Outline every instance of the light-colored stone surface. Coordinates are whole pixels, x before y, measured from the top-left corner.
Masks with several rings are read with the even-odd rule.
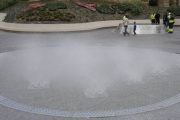
[[[7,14],[5,13],[0,13],[0,22],[2,22]]]
[[[11,23],[3,22],[4,19],[6,15],[6,13],[0,13],[0,29],[5,30],[12,31],[29,32],[54,32],[71,31],[78,31],[91,30],[95,29],[111,27],[115,27],[122,23],[122,20],[118,20],[102,21],[95,22],[83,23],[64,24],[21,24]],[[150,24],[150,20],[148,19],[143,19],[145,20],[130,20],[131,25],[132,24],[136,21],[137,24]],[[176,19],[176,21],[175,25],[180,25],[180,19]],[[162,24],[162,19],[161,22]]]
[[[86,52],[87,46],[100,48],[102,47],[107,49],[107,53],[114,48],[119,46],[126,46],[129,48],[138,48],[170,52],[175,53],[180,53],[180,35],[179,37],[180,28],[176,27],[174,29],[174,34],[170,34],[142,35],[132,36],[132,35],[124,37],[123,35],[112,32],[116,28],[108,29],[102,29],[100,30],[83,32],[59,33],[44,34],[40,33],[32,33],[28,34],[24,33],[9,33],[0,31],[0,50],[1,54],[6,54],[6,52],[19,49],[25,50],[24,49],[30,48],[34,49],[39,47],[48,49],[56,47],[60,47],[61,48],[71,46],[69,49],[79,43],[81,45],[87,45],[81,50]],[[116,104],[121,106],[126,105],[132,107],[131,105],[134,104],[138,106],[143,101],[150,103],[157,99],[163,99],[163,97],[170,97],[176,95],[175,91],[179,93],[179,77],[177,77],[177,82],[173,81],[175,73],[174,75],[173,73],[171,79],[164,80],[168,77],[164,76],[164,79],[160,79],[160,78],[150,82],[154,85],[152,90],[155,95],[159,92],[154,91],[155,90],[159,91],[160,95],[153,97],[152,94],[146,94],[148,93],[147,89],[150,87],[150,83],[147,88],[141,84],[137,85],[138,87],[132,90],[133,86],[137,86],[132,84],[128,84],[130,89],[126,86],[117,84],[119,87],[119,91],[115,91],[116,94],[122,93],[122,97],[120,96],[113,97],[109,93],[109,98],[113,101],[106,104],[104,104],[104,101],[95,100],[86,105],[91,105],[97,102],[100,103],[92,107],[97,110],[99,109],[98,105],[103,108],[103,110],[112,108],[115,100],[121,102],[125,101],[131,104]],[[0,120],[180,120],[180,103],[176,104],[166,108],[154,111],[132,115],[112,117],[100,118],[74,118],[56,117],[41,115],[34,114],[20,111],[13,109],[0,105]],[[12,68],[13,63],[8,65],[2,69],[0,77],[7,75],[6,80],[2,79],[0,83],[1,87],[0,94],[18,102],[23,103],[19,101],[24,99],[26,103],[32,105],[32,102],[38,103],[35,94],[27,95],[27,97],[23,97],[21,94],[26,91],[16,91],[12,88],[18,89],[22,89],[15,86],[19,84],[23,87],[27,87],[24,82],[16,82],[21,79],[14,80],[5,85],[2,84],[7,82],[11,76],[9,74],[16,76],[15,72],[7,72],[8,67]],[[84,107],[82,102],[76,107],[72,107],[76,104],[71,104],[76,100],[83,100],[78,97],[79,93],[73,94],[69,91],[69,95],[67,90],[65,94],[74,99],[67,99],[60,107],[66,106],[69,108],[73,108],[75,109]],[[44,99],[44,97],[52,94],[47,94],[46,89],[44,89],[44,94],[42,93],[38,99]],[[147,97],[140,99],[139,98],[143,94],[147,95],[153,99],[146,99]],[[60,94],[61,91],[54,91],[51,83],[51,88],[48,88],[56,93]],[[47,104],[49,106],[52,100],[49,96],[49,101],[43,108],[46,108]],[[34,97],[34,101],[31,99],[25,99],[28,97]],[[23,63],[19,61],[19,63],[14,65],[18,66]],[[10,89],[3,92],[5,87]],[[177,70],[175,75],[178,75],[179,70]],[[133,92],[137,92],[137,90],[139,94],[133,94]],[[125,100],[121,101],[127,96],[127,101]],[[132,93],[131,95],[127,95],[128,92]],[[70,88],[72,92],[75,89]],[[55,107],[58,106],[52,102]],[[45,54],[49,54],[49,52],[45,52]],[[167,55],[166,57],[173,58]],[[98,48],[93,50],[97,50],[98,54]],[[15,56],[17,54],[11,54]],[[31,54],[25,54],[29,56]],[[116,87],[110,87],[114,89]],[[113,54],[116,55],[115,51]],[[3,75],[2,71],[5,73]],[[15,98],[13,96],[16,94]],[[156,86],[159,85],[160,87]]]

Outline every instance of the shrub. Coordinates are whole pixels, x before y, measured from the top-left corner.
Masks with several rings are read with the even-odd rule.
[[[69,13],[62,13],[59,11],[43,11],[39,10],[42,8],[32,8],[24,12],[21,12],[21,14],[16,15],[16,18],[20,20],[27,21],[56,21],[54,20],[58,21],[56,20],[67,21],[73,21],[75,17],[73,14]]]
[[[48,9],[51,11],[56,11],[58,9],[57,6],[48,6]]]
[[[146,5],[143,3],[139,1],[135,1],[129,2],[130,1],[125,1],[125,2],[113,4],[110,6],[115,10],[116,10],[117,13],[122,14],[123,14],[129,11],[130,13],[131,11],[133,15],[139,15],[143,10],[144,9],[146,8]]]
[[[111,5],[111,8],[115,10],[118,14],[124,14],[125,13],[125,9],[124,11],[123,7],[121,3],[115,3]]]
[[[158,6],[158,0],[150,0],[149,3],[150,6]]]
[[[40,3],[36,3],[34,4],[30,4],[28,8],[27,8],[22,11],[26,11],[32,8],[36,8],[45,6],[46,4],[45,3],[41,4]]]
[[[50,0],[39,0],[42,2],[48,2]]]
[[[28,18],[27,16],[26,21],[29,21],[29,17]]]
[[[22,17],[22,15],[20,14],[18,15],[16,15],[17,20],[18,19]]]
[[[60,2],[48,2],[46,6],[50,11],[56,11],[58,9],[67,9],[67,5],[65,3],[58,1]]]
[[[50,21],[54,21],[54,17],[52,15],[49,19]]]
[[[42,15],[39,19],[39,21],[43,21],[44,17]]]
[[[18,0],[0,0],[0,10],[2,10],[9,7],[14,5],[20,1]]]
[[[108,4],[104,3],[99,6],[100,7],[95,7],[98,12],[106,14],[115,14],[116,13],[115,10],[111,9]]]
[[[176,8],[177,7],[171,6],[167,8],[167,11],[172,12],[174,12]]]
[[[180,5],[179,7],[171,6],[169,7],[168,7],[167,11],[171,12],[178,16],[180,16]]]
[[[34,21],[36,20],[32,17],[28,19],[30,20],[28,21]]]
[[[82,6],[89,9],[89,10],[96,11],[96,9],[94,7],[97,5],[95,4],[90,4],[86,3],[76,2],[76,4],[79,4],[77,5]]]
[[[174,12],[175,15],[180,16],[180,5],[178,8],[177,6]]]
[[[67,9],[67,5],[65,3],[58,1],[60,2],[57,2],[58,9]]]

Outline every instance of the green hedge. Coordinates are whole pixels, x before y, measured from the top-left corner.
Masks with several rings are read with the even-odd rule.
[[[39,8],[33,9],[33,8],[21,13],[21,14],[16,15],[16,18],[22,21],[73,21],[75,17],[73,14],[69,13],[62,13],[59,11],[46,11],[46,8],[45,7],[41,7]]]
[[[171,6],[167,8],[167,11],[172,12],[174,12],[176,8],[177,7]]]
[[[131,1],[125,1],[125,2],[113,4],[111,6],[113,9],[117,11],[117,13],[122,14],[127,13],[125,12],[130,12],[134,15],[139,15],[143,10],[144,8],[145,10],[146,6],[143,2],[138,1],[134,1],[130,2]]]
[[[50,11],[56,11],[58,9],[67,9],[67,5],[65,3],[58,1],[60,2],[48,2],[46,6]]]
[[[180,5],[178,8],[177,6],[174,12],[175,15],[180,16]]]
[[[99,6],[100,7],[95,7],[98,12],[106,14],[115,14],[116,13],[115,10],[111,9],[108,4],[104,3]]]
[[[171,12],[178,16],[180,16],[180,6],[176,7],[175,6],[171,6],[167,8],[167,11]]]
[[[0,10],[2,10],[9,7],[14,5],[15,4],[19,2],[19,0],[0,0]]]

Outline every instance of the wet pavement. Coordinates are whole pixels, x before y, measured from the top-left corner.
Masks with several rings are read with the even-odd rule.
[[[131,35],[125,37],[121,34],[114,33],[115,28],[95,30],[96,31],[53,33],[44,34],[28,33],[12,33],[0,31],[0,47],[1,63],[4,64],[9,60],[10,63],[0,68],[0,95],[16,102],[35,107],[55,110],[70,111],[80,111],[85,112],[89,111],[122,110],[145,106],[161,102],[179,94],[180,89],[179,74],[180,70],[179,66],[180,40],[180,27],[174,27],[174,34],[166,34],[139,35],[135,36]],[[180,118],[179,112],[180,104],[178,103],[159,110],[131,115],[113,117],[97,118],[90,118],[88,119],[106,120],[112,119],[113,120],[119,119],[126,120],[177,120]],[[58,120],[71,119],[76,120],[87,119],[75,117],[71,118],[57,117],[34,114],[17,110],[3,106],[0,106],[0,119],[21,120],[27,119],[30,120],[52,120],[50,119]]]

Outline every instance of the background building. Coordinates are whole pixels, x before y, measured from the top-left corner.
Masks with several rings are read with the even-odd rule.
[[[165,6],[165,7],[168,7],[169,5],[177,5],[177,6],[180,6],[180,0],[158,0],[158,4],[159,4],[159,6]],[[133,1],[133,0],[102,0],[102,1],[113,1],[113,2]],[[149,0],[139,0],[142,1],[147,4],[149,3]],[[64,1],[69,1],[69,0],[64,0]],[[79,0],[74,0],[74,1],[79,1]],[[63,1],[63,0],[62,0]]]
[[[170,5],[175,5],[180,6],[180,0],[158,0],[159,6],[163,6],[168,7]],[[126,0],[105,0],[108,1],[112,1],[117,2],[128,1]],[[146,3],[147,5],[149,2],[149,0],[140,0]]]

